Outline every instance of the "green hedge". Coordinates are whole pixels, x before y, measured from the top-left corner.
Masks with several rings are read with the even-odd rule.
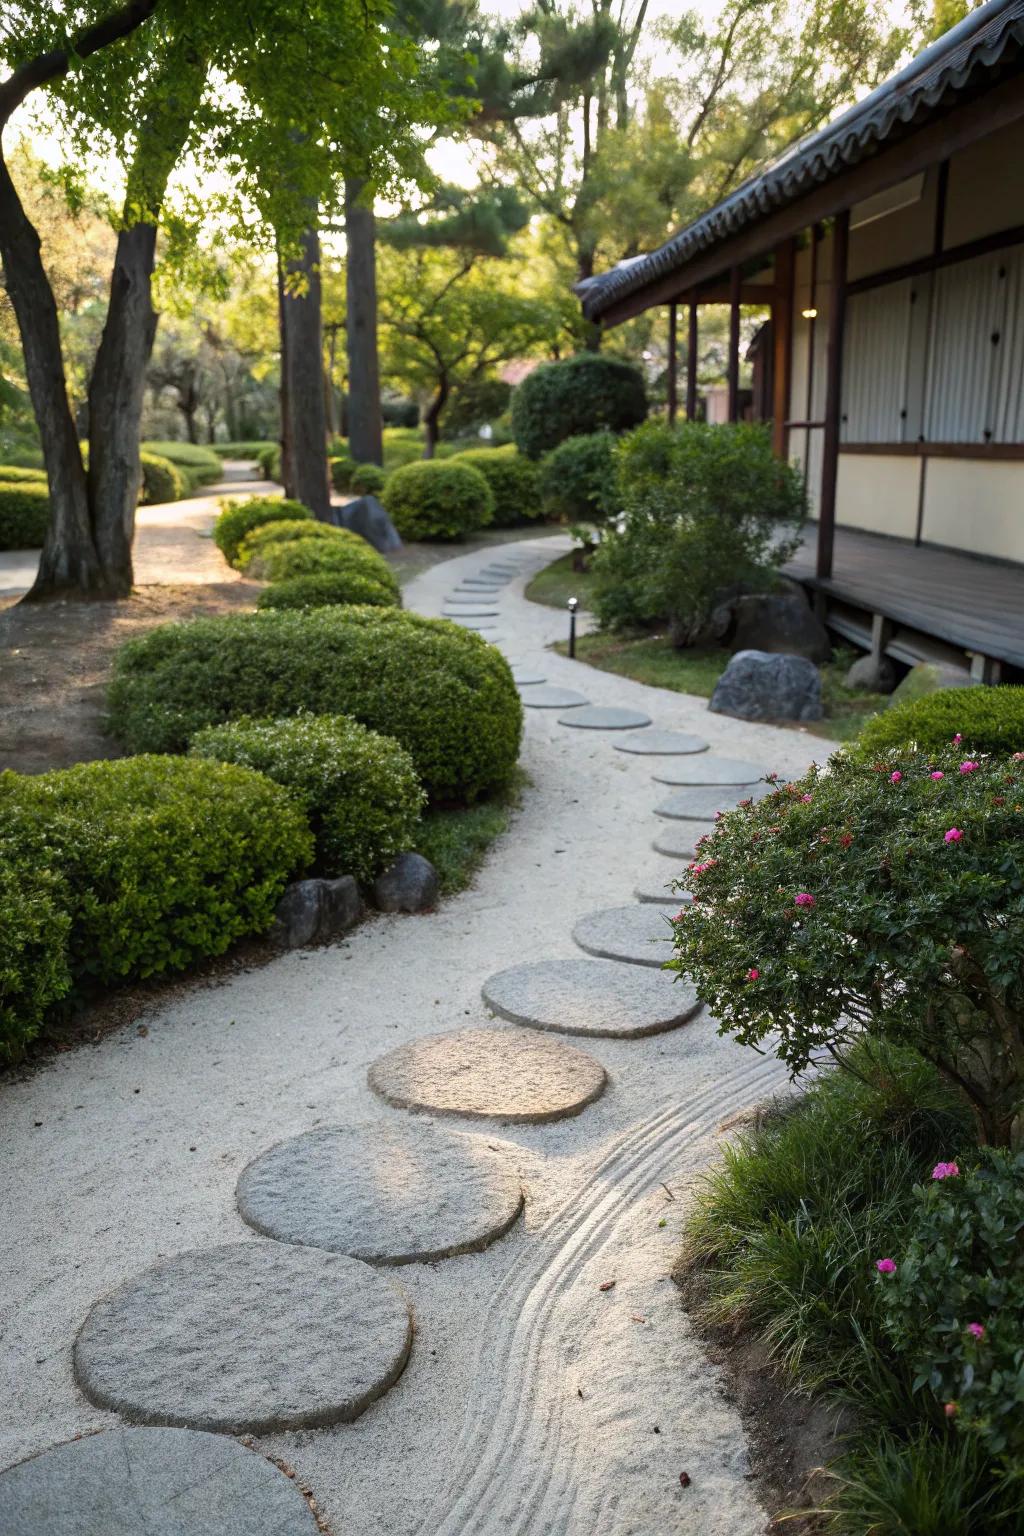
[[[616,510],[615,461],[616,438],[606,430],[588,435],[571,437],[547,454],[541,462],[539,476],[540,502],[545,516],[570,522],[599,522]]]
[[[401,599],[395,592],[373,577],[359,570],[349,569],[292,577],[273,582],[260,593],[257,603],[258,609],[304,609],[353,604],[383,607],[401,607]]]
[[[234,562],[238,569],[246,571],[252,563],[270,548],[300,540],[319,540],[325,542],[344,543],[348,542],[365,547],[365,542],[357,534],[308,518],[277,519],[262,523],[245,536],[239,545]]]
[[[346,493],[350,490],[353,474],[356,467],[353,459],[347,455],[333,455],[328,460],[331,483],[334,489],[342,493]]]
[[[371,494],[375,495],[384,489],[387,478],[387,474],[384,469],[372,463],[354,465],[349,478],[349,488],[357,496]]]
[[[262,448],[256,457],[263,478],[277,482],[281,481],[281,452],[280,445],[275,443]]]
[[[49,491],[46,484],[26,481],[15,484],[0,481],[0,549],[32,549],[42,547],[49,525],[50,515]]]
[[[959,733],[964,753],[1011,753],[1024,750],[1024,686],[1006,686],[944,689],[918,700],[894,706],[868,720],[850,751],[864,761],[915,741],[923,751],[936,751],[948,746]]]
[[[48,477],[45,469],[11,465],[0,465],[0,483],[12,485],[23,483],[40,484],[45,487],[48,483]]]
[[[186,478],[175,464],[166,458],[152,453],[144,452],[139,456],[142,472],[141,503],[146,504],[159,504],[173,502],[184,497],[188,488]]]
[[[641,424],[647,417],[646,391],[642,374],[630,363],[598,354],[582,353],[567,359],[542,365],[529,374],[513,392],[511,414],[513,435],[518,448],[531,459],[537,459],[566,439],[603,430],[619,433]]]
[[[271,612],[164,625],[126,644],[116,656],[109,698],[111,726],[132,751],[182,751],[200,728],[240,717],[275,718],[305,711],[346,714],[399,741],[410,752],[424,786],[433,799],[468,801],[508,781],[517,759],[522,725],[522,708],[509,666],[497,650],[456,625],[388,609],[336,607],[303,612]]]
[[[398,590],[397,579],[385,560],[364,541],[351,544],[337,540],[310,538],[269,545],[249,564],[249,573],[259,579],[275,582],[303,576],[331,573],[358,573],[373,579],[377,584],[397,596]]]
[[[20,856],[14,852],[11,822],[7,817],[0,819],[5,835],[5,854],[0,863],[0,1062],[16,1059],[39,1030],[49,1010],[69,993],[71,978],[67,960],[67,940],[71,922],[62,905],[58,876],[44,867],[25,849]]]
[[[212,451],[221,459],[232,458],[258,461],[260,455],[264,450],[276,448],[276,444],[264,440],[253,441],[218,443],[211,445]]]
[[[316,839],[318,871],[329,876],[349,874],[364,882],[371,880],[404,851],[412,848],[425,799],[410,755],[398,743],[342,715],[307,716],[267,721],[239,721],[203,730],[192,739],[192,755],[255,769],[292,792],[307,813]]]
[[[195,444],[176,441],[146,442],[141,444],[142,452],[169,460],[187,478],[193,490],[223,478],[223,468],[217,454],[210,448]]]
[[[398,469],[390,476],[383,495],[384,504],[400,536],[408,540],[457,540],[489,523],[494,515],[494,494],[481,471],[453,459],[444,462],[421,460]]]
[[[69,915],[68,966],[73,981],[88,978],[104,983],[182,969],[198,959],[223,953],[236,938],[267,929],[286,882],[312,858],[313,841],[302,810],[288,792],[251,770],[171,757],[144,757],[97,761],[37,776],[0,775],[0,830],[22,859],[55,874],[59,883],[58,905]]]
[[[225,501],[221,503],[221,511],[213,527],[213,538],[228,563],[234,566],[237,562],[242,541],[255,530],[271,522],[313,521],[313,513],[301,503],[281,497],[257,497],[237,502]]]
[[[537,466],[518,451],[513,443],[496,448],[475,448],[458,452],[453,462],[474,468],[482,474],[490,486],[494,500],[493,526],[512,527],[540,517],[542,513],[539,491]]]

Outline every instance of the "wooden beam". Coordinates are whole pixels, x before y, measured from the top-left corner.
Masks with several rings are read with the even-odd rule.
[[[740,303],[741,277],[739,266],[733,266],[730,276],[730,320],[727,368],[728,398],[728,421],[733,424],[738,420],[739,412],[738,396],[739,382]]]
[[[687,359],[686,400],[686,413],[688,421],[695,421],[697,412],[697,364],[698,342],[698,307],[695,299],[691,298],[688,308],[688,336]]]
[[[851,295],[883,286],[1024,243],[1024,225],[1017,225],[959,245],[891,267],[858,279],[850,283],[848,291]]]
[[[675,424],[678,408],[678,381],[677,377],[678,361],[678,323],[677,304],[673,302],[669,306],[668,329],[668,352],[667,397],[668,419],[670,426]]]
[[[769,307],[774,301],[776,294],[775,284],[740,283],[740,300],[742,305]],[[697,302],[701,304],[727,304],[731,302],[732,292],[731,280],[703,285],[696,292]],[[685,288],[676,296],[681,302],[689,296],[690,290]]]
[[[812,189],[796,202],[714,244],[684,264],[610,306],[601,317],[611,327],[681,292],[724,275],[731,267],[763,255],[782,240],[795,235],[818,220],[828,218],[952,156],[973,143],[1024,117],[1024,93],[1018,73],[971,101],[948,112],[888,148],[869,155],[855,167]]]
[[[907,457],[930,459],[958,459],[1024,462],[1024,442],[986,442],[913,441],[909,442],[842,442],[839,449],[842,454]]]
[[[832,260],[829,308],[825,419],[823,447],[822,481],[820,490],[816,573],[819,580],[829,580],[832,574],[840,426],[843,354],[850,219],[848,208],[837,215],[832,232]]]
[[[795,241],[790,239],[781,243],[776,253],[775,264],[775,301],[772,313],[773,335],[773,379],[772,390],[773,450],[779,458],[788,457],[788,433],[786,422],[789,414],[792,373],[793,301],[795,269]]]

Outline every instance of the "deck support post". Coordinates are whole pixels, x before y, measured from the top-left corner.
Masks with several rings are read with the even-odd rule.
[[[667,381],[667,408],[669,425],[675,425],[678,409],[678,305],[673,301],[669,306],[668,319],[668,358]]]
[[[728,396],[728,419],[731,424],[739,420],[739,363],[741,274],[739,266],[735,264],[730,271],[730,318],[727,372]]]
[[[688,334],[686,380],[686,413],[688,421],[695,421],[697,413],[697,371],[698,349],[698,305],[695,297],[691,297],[688,307]]]
[[[816,574],[819,580],[829,580],[832,574],[840,429],[841,394],[850,216],[848,208],[836,215],[832,233],[832,255],[828,326],[828,342],[821,487],[820,491]]]
[[[773,360],[772,405],[772,447],[777,457],[787,458],[789,433],[786,422],[790,415],[790,400],[792,372],[795,254],[795,243],[792,239],[782,243],[777,249],[775,259],[775,294],[772,312]]]

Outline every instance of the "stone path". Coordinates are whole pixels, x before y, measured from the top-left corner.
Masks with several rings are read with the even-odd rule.
[[[719,1125],[784,1082],[782,1069],[719,1038],[687,983],[658,968],[676,898],[664,888],[716,810],[745,792],[722,761],[799,772],[813,755],[800,735],[707,716],[704,703],[596,672],[549,651],[567,616],[523,601],[526,579],[564,546],[541,538],[436,565],[406,591],[408,607],[475,625],[511,658],[527,714],[525,807],[471,890],[426,919],[379,918],[334,947],[292,954],[214,985],[187,986],[152,1010],[143,1032],[123,1031],[3,1089],[4,1163],[20,1172],[0,1261],[0,1316],[10,1348],[0,1371],[0,1478],[41,1511],[46,1488],[105,1484],[114,1503],[172,1500],[186,1452],[175,1435],[206,1443],[205,1429],[259,1435],[259,1451],[297,1466],[330,1530],[386,1530],[396,1536],[610,1536],[689,1529],[704,1536],[756,1536],[765,1518],[752,1493],[741,1426],[681,1313],[669,1276],[691,1180],[712,1154]],[[267,1494],[237,1491],[239,1531],[304,1532],[305,1500],[271,1514],[280,1476],[269,1462],[221,1437]],[[663,771],[694,766],[670,800],[677,820],[657,822]],[[73,1447],[97,1445],[121,1470],[96,1477]],[[188,1428],[119,1430],[117,1417]],[[193,1536],[184,1517],[166,1536]]]

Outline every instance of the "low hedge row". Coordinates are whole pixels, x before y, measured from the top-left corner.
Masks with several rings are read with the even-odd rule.
[[[425,789],[434,801],[470,801],[506,783],[516,764],[522,727],[522,707],[507,661],[477,635],[445,621],[428,619],[390,608],[328,607],[306,612],[274,611],[164,625],[126,644],[116,656],[109,697],[110,721],[115,734],[133,751],[184,751],[199,729],[241,717],[276,718],[306,712],[345,714],[396,740],[409,751]]]
[[[275,582],[302,576],[332,573],[357,573],[373,580],[383,591],[388,592],[397,600],[398,586],[394,574],[382,557],[357,535],[349,535],[356,543],[342,542],[341,538],[329,539],[315,537],[267,544],[250,563],[249,572],[254,578]]]
[[[258,460],[261,453],[268,448],[273,448],[277,445],[266,440],[250,440],[211,444],[211,450],[221,459]]]
[[[220,460],[212,449],[201,445],[177,441],[142,442],[141,449],[144,454],[154,455],[169,461],[177,468],[189,483],[189,489],[195,489],[221,479],[223,470]]]
[[[140,456],[142,479],[140,500],[142,504],[161,504],[175,501],[182,498],[190,488],[188,479],[177,466],[165,457],[144,451]]]
[[[0,483],[9,484],[29,483],[47,485],[48,477],[45,469],[15,465],[0,465]]]
[[[257,601],[257,609],[307,609],[331,606],[366,605],[377,607],[400,607],[400,598],[374,578],[357,569],[349,568],[290,577],[274,581],[261,592]]]
[[[932,752],[948,747],[953,738],[959,736],[964,753],[1010,753],[1024,750],[1024,686],[1007,686],[943,689],[918,700],[896,705],[872,717],[866,722],[852,751],[859,759],[868,761],[893,749],[916,743],[923,751]]]
[[[10,483],[0,480],[0,549],[39,549],[44,542],[50,519],[49,491],[46,482],[23,481]]]
[[[489,523],[494,513],[495,499],[489,483],[480,470],[453,458],[447,461],[419,460],[397,469],[391,474],[383,493],[384,504],[400,536],[408,540],[457,540]]]
[[[313,513],[299,502],[280,497],[258,497],[236,502],[224,501],[221,505],[222,509],[214,525],[213,532],[214,541],[229,564],[236,565],[243,540],[255,530],[275,521],[292,523],[301,520],[313,523]]]

